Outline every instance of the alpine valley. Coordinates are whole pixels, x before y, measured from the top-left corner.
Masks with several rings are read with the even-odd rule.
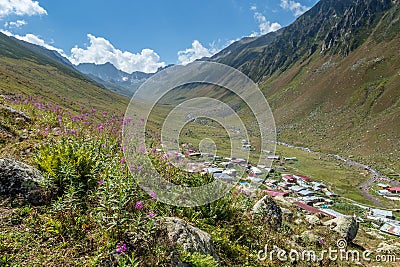
[[[244,37],[211,56],[198,60],[224,64],[241,71],[257,84],[271,107],[277,130],[276,152],[260,151],[255,121],[251,119],[249,106],[240,104],[238,96],[223,88],[194,83],[174,89],[155,105],[143,134],[139,133],[145,118],[125,113],[132,97],[141,85],[169,66],[152,73],[122,71],[109,62],[103,64],[85,63],[75,65],[55,51],[0,33],[0,266],[301,266],[398,266],[400,252],[400,0],[320,0],[291,24],[276,31],[254,37]],[[178,150],[164,151],[165,145],[161,141],[163,123],[172,109],[184,101],[197,96],[215,98],[230,105],[253,135],[241,142],[242,149],[250,154],[249,160],[225,153],[230,143],[223,127],[209,119],[187,119],[185,126],[181,129]],[[218,180],[230,185],[235,178],[239,182],[220,199],[201,206],[187,204],[188,195],[176,196],[179,205],[174,206],[163,203],[163,189],[143,190],[144,179],[152,176],[147,161],[171,184],[196,188]],[[123,142],[127,125],[133,125],[133,138],[147,138],[132,148]],[[223,146],[214,153],[203,153],[199,147],[205,138],[214,138],[215,144]],[[194,160],[183,170],[170,163],[169,158]],[[269,153],[270,166],[259,164],[254,160],[258,154]],[[325,252],[333,250],[347,253],[332,257]],[[245,171],[239,176],[236,167]]]

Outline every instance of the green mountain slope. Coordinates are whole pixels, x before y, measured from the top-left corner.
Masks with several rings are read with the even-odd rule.
[[[36,46],[24,43],[20,41],[0,33],[0,94],[6,95],[19,94],[24,94],[32,96],[43,96],[46,101],[50,101],[75,111],[87,110],[94,108],[112,112],[119,111],[123,112],[129,100],[105,89],[100,87],[87,77],[75,70],[52,52]]]
[[[276,119],[280,140],[287,142],[344,155],[355,155],[365,162],[379,167],[388,174],[399,173],[400,115],[399,103],[400,99],[400,6],[399,1],[379,0],[336,1],[321,0],[317,5],[300,17],[291,25],[283,29],[258,52],[242,47],[228,53],[224,50],[210,59],[227,64],[239,69],[259,83],[261,88],[268,98]],[[251,42],[246,44],[251,47]]]

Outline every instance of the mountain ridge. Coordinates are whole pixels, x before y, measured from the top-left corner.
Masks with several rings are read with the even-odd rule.
[[[248,44],[250,46],[264,38],[270,37],[263,48],[258,52],[252,51],[259,54],[250,56],[242,51],[237,53],[239,57],[234,60],[228,60],[220,56],[226,49],[210,58],[211,61],[215,61],[229,65],[238,69],[256,81],[262,80],[265,76],[269,76],[278,71],[282,72],[290,66],[290,64],[299,60],[305,60],[320,48],[322,52],[331,52],[331,54],[343,54],[344,56],[359,46],[365,38],[365,32],[360,33],[356,31],[363,27],[367,27],[372,28],[377,19],[375,13],[387,10],[393,5],[399,4],[390,0],[376,1],[378,0],[362,0],[352,1],[340,0],[336,1],[332,0],[321,0],[312,8],[299,17],[295,22],[275,33],[270,33],[254,40]]]
[[[14,95],[21,94],[28,95],[32,97],[42,97],[47,101],[64,106],[75,112],[80,112],[98,108],[107,111],[124,110],[129,100],[104,88],[85,75],[79,72],[61,58],[57,53],[46,49],[39,46],[27,43],[0,33],[0,94],[7,95]],[[110,103],[113,103],[114,107],[110,107]]]
[[[398,1],[359,0],[355,1],[342,1],[322,0],[300,17],[292,24],[283,29],[258,52],[251,49],[245,49],[222,51],[208,60],[227,64],[240,70],[258,83],[260,88],[266,96],[274,114],[280,140],[302,146],[307,146],[317,150],[355,156],[361,161],[378,167],[387,174],[400,173],[400,169],[397,162],[400,157],[399,145],[400,119],[400,93],[398,89],[400,82],[400,57],[399,53],[400,33],[400,6]],[[246,44],[249,48],[256,39]]]

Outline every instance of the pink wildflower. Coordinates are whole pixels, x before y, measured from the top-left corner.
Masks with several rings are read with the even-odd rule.
[[[116,252],[118,253],[122,253],[127,251],[127,247],[125,243],[122,244],[117,246]]]
[[[143,207],[143,202],[141,201],[137,201],[135,205],[135,207],[137,210],[141,210]]]

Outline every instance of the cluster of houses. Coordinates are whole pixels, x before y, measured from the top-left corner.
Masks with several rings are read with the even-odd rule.
[[[339,217],[344,215],[334,210],[329,208],[339,196],[333,192],[322,182],[313,181],[312,178],[302,175],[286,174],[282,174],[280,179],[268,179],[266,175],[274,170],[263,165],[253,166],[249,165],[244,159],[224,158],[224,161],[219,164],[220,167],[204,168],[205,172],[211,174],[216,178],[225,180],[232,183],[238,172],[233,168],[234,164],[239,164],[247,169],[247,180],[240,182],[241,189],[250,192],[255,191],[262,183],[264,189],[263,192],[268,194],[273,197],[282,196],[302,210],[308,213],[315,214],[320,214],[334,218]],[[400,237],[400,221],[397,221],[392,211],[368,207],[356,204],[358,206],[364,209],[364,218],[383,224],[380,228],[382,232]],[[393,196],[400,196],[400,188],[385,186],[385,194]],[[280,160],[280,156],[274,156],[273,160]],[[357,217],[361,221],[365,221],[361,217]]]
[[[239,158],[223,158],[219,156],[211,155],[205,155],[208,157],[212,156],[212,160],[201,162],[201,161],[188,164],[188,171],[201,173],[211,175],[216,179],[220,179],[226,182],[231,183],[239,182],[241,190],[251,195],[259,188],[262,188],[264,193],[274,197],[280,196],[285,198],[304,211],[308,213],[316,213],[335,218],[344,215],[334,210],[329,208],[339,196],[335,193],[329,190],[327,186],[323,183],[315,181],[311,178],[303,175],[293,174],[282,174],[281,177],[270,179],[268,174],[275,170],[264,165],[251,166],[245,159]],[[392,211],[387,210],[375,209],[356,204],[358,206],[364,209],[365,218],[369,220],[384,223],[380,229],[383,232],[399,236],[400,238],[400,221],[396,221]],[[378,194],[388,197],[400,197],[400,187],[391,187],[385,184],[378,184],[379,189]],[[204,155],[193,151],[189,151],[188,157],[202,159]],[[248,141],[242,140],[242,149],[251,149],[251,145]],[[281,162],[281,157],[278,155],[270,155],[267,159]],[[298,160],[295,158],[283,158],[284,162]],[[357,219],[364,221],[360,217]]]

